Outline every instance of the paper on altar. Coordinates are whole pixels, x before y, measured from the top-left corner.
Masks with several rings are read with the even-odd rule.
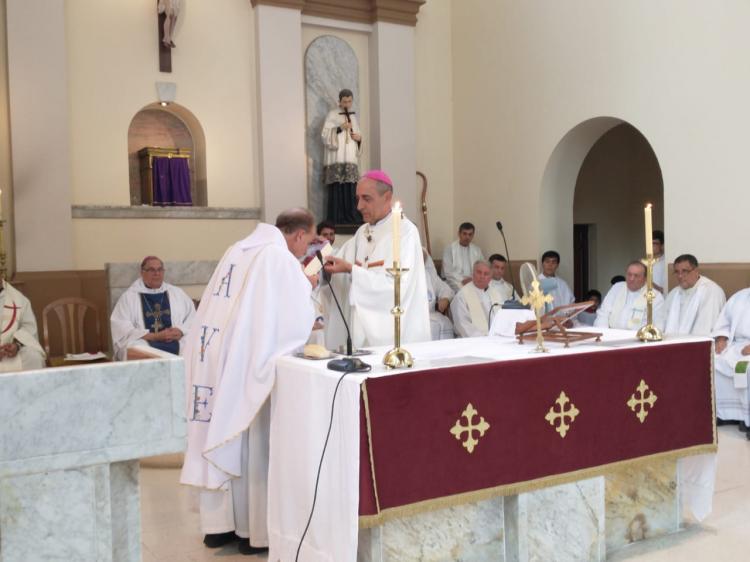
[[[77,354],[72,354],[70,353],[66,354],[64,360],[67,361],[93,361],[99,359],[106,358],[106,355],[100,351],[95,353],[90,353],[86,352]]]

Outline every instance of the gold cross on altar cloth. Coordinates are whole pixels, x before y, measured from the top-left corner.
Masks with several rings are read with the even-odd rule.
[[[576,406],[572,403],[563,390],[558,397],[555,401],[555,404],[559,405],[559,412],[555,411],[554,404],[549,410],[545,418],[555,429],[563,439],[570,428],[570,424],[572,424],[580,412]],[[569,403],[570,407],[566,410],[565,406]],[[566,424],[566,417],[571,422]],[[559,419],[559,426],[555,423]]]
[[[169,313],[169,311],[162,311],[161,304],[155,303],[153,306],[153,311],[146,312],[146,316],[154,319],[153,327],[154,333],[158,333],[165,325],[161,322],[162,314],[165,313]]]
[[[632,394],[626,405],[634,412],[642,424],[650,412],[646,410],[646,404],[652,410],[657,399],[657,395],[650,390],[644,379],[641,379],[640,383],[636,390],[640,394],[640,398],[636,398],[636,394]]]
[[[543,346],[544,341],[541,326],[541,316],[546,304],[553,302],[553,296],[549,294],[545,294],[540,289],[540,285],[538,279],[534,279],[531,284],[533,289],[527,294],[522,297],[521,302],[522,304],[531,306],[535,313],[537,330],[537,346],[535,351],[540,352],[545,352],[548,350]]]
[[[479,416],[479,422],[475,425],[472,420],[479,412],[469,403],[455,424],[450,430],[450,433],[454,435],[457,440],[461,440],[463,432],[467,434],[466,440],[462,442],[462,446],[471,454],[478,443],[478,439],[484,436],[485,432],[490,428],[490,424],[486,422],[484,417]],[[467,425],[461,425],[461,419],[466,417]],[[473,432],[478,430],[478,437],[475,438]]]

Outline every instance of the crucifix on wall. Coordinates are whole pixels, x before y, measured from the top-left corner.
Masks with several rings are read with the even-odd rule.
[[[175,29],[178,17],[180,13],[182,0],[157,0],[158,30],[159,64],[159,70],[162,72],[172,72],[171,50],[175,47],[174,38]]]

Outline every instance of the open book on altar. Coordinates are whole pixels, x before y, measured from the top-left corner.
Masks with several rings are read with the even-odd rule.
[[[593,305],[595,301],[586,301],[578,303],[573,303],[556,307],[542,316],[542,321],[549,319],[554,319],[556,324],[553,328],[558,327],[559,324],[571,321],[580,314],[585,311]]]

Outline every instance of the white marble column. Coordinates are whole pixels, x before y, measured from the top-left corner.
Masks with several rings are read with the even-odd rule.
[[[306,177],[304,84],[301,30],[301,11],[297,9],[258,4],[255,8],[256,38],[256,61],[258,92],[258,111],[260,131],[260,170],[263,201],[264,221],[272,223],[280,211],[293,206],[307,206],[307,181]]]
[[[370,66],[371,159],[373,167],[385,169],[394,181],[397,200],[401,200],[405,212],[413,222],[419,224],[416,167],[416,137],[415,48],[415,27],[378,21],[374,24],[369,46]]]
[[[14,221],[16,248],[16,269],[20,271],[64,270],[73,268],[73,252],[72,243],[70,142],[64,0],[7,0],[8,73],[13,177]]]

